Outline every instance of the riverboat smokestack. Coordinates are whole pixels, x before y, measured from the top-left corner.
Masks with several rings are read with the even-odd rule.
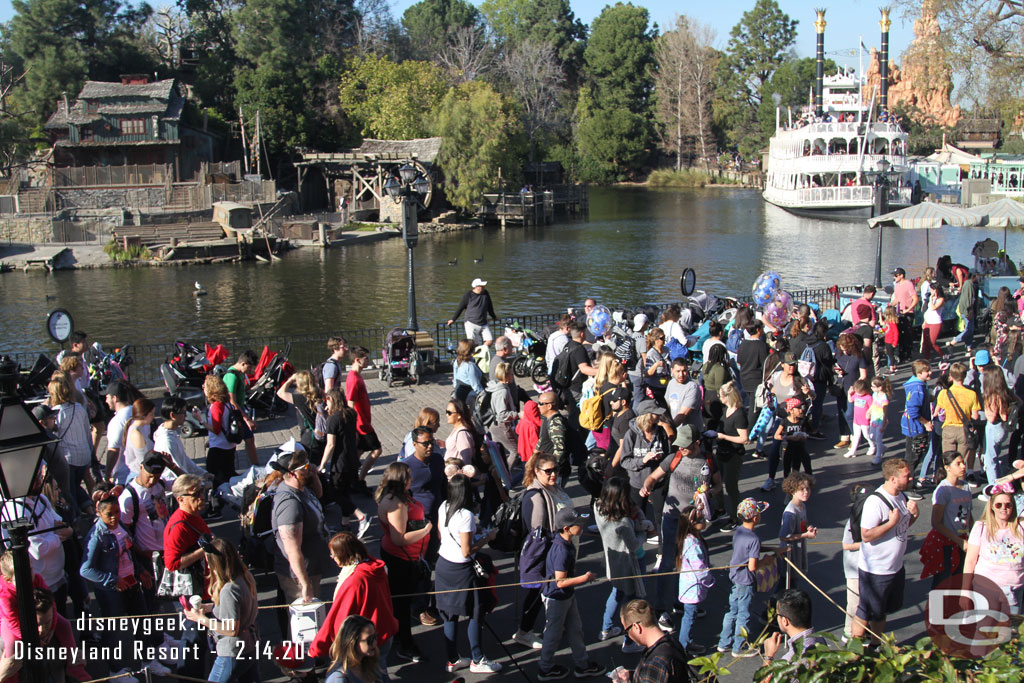
[[[890,7],[880,7],[881,19],[879,23],[881,30],[881,43],[879,71],[880,75],[880,110],[887,111],[888,107],[888,79],[889,73],[888,69],[889,55],[889,31],[891,26],[891,22],[889,18]]]
[[[817,18],[814,24],[816,31],[816,76],[814,96],[814,113],[817,118],[823,116],[823,89],[824,67],[824,33],[826,25],[825,16],[826,9],[816,9]]]

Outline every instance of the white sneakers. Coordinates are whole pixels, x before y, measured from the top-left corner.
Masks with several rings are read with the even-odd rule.
[[[541,640],[533,633],[528,633],[519,630],[513,635],[512,640],[525,647],[532,649],[541,649],[543,644]]]
[[[479,662],[471,662],[470,667],[470,671],[473,673],[495,673],[501,670],[502,666],[500,663],[490,661],[484,656]]]

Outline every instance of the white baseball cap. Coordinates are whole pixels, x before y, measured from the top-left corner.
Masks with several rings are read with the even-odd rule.
[[[642,313],[639,313],[634,316],[633,323],[633,330],[636,332],[640,332],[648,322],[648,319],[646,315]]]
[[[483,287],[487,285],[487,282],[480,278],[477,278],[472,281],[471,287],[475,288],[476,287]]]

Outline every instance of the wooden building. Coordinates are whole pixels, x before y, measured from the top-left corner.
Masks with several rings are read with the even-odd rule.
[[[74,101],[64,98],[58,101],[56,110],[44,126],[54,150],[53,163],[58,167],[116,166],[129,165],[168,165],[174,170],[174,181],[191,180],[203,162],[213,162],[213,139],[211,133],[186,125],[182,120],[186,99],[183,88],[176,79],[166,79],[150,83],[146,75],[123,75],[120,83],[87,81]]]

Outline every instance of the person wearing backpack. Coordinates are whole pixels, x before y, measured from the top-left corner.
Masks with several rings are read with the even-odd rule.
[[[809,436],[816,439],[825,438],[821,431],[821,426],[825,399],[829,393],[829,387],[835,382],[835,358],[831,348],[826,340],[829,328],[828,322],[820,320],[812,327],[812,335],[805,349],[810,350],[813,372],[808,378],[814,391],[814,397],[810,411]]]
[[[228,391],[223,381],[215,375],[209,373],[204,381],[204,394],[209,405],[206,416],[207,436],[207,461],[206,468],[213,476],[212,486],[214,491],[222,484],[228,481],[237,474],[235,468],[235,461],[237,443],[229,439],[229,424],[232,413]]]
[[[326,392],[322,395],[312,374],[308,371],[300,370],[291,375],[277,390],[276,395],[281,401],[295,406],[301,444],[310,454],[311,462],[319,462],[324,452],[326,440],[325,427],[326,420],[322,404]]]
[[[904,493],[910,486],[911,472],[908,462],[901,458],[892,458],[883,462],[882,468],[884,483],[864,501],[859,518],[850,522],[860,531],[854,535],[854,542],[860,537],[861,546],[858,568],[859,605],[856,614],[857,618],[851,626],[851,638],[863,638],[869,626],[876,635],[884,630],[887,615],[902,609],[905,580],[904,566],[909,527],[918,519],[920,513],[916,501],[908,499]]]
[[[245,451],[252,465],[258,465],[259,461],[254,439],[255,423],[246,411],[246,398],[247,376],[255,370],[258,361],[255,352],[246,349],[239,357],[236,363],[230,367],[224,375],[223,380],[232,406],[241,416],[243,424],[241,442],[245,442]]]
[[[167,492],[161,478],[166,466],[162,454],[150,453],[143,462],[138,474],[128,482],[118,499],[121,515],[121,521],[126,527],[133,543],[132,551],[141,567],[149,568],[153,566],[154,554],[163,552],[163,536],[170,514],[167,504]],[[159,611],[155,584],[148,587],[143,586],[143,596],[149,613],[154,614]]]
[[[495,380],[488,382],[485,392],[487,410],[480,416],[483,428],[489,432],[493,440],[505,448],[507,465],[510,474],[519,461],[516,427],[519,411],[514,374],[509,363],[496,363]]]
[[[572,497],[558,485],[558,461],[552,453],[536,452],[526,464],[523,482],[525,489],[522,499],[521,517],[527,536],[521,550],[519,563],[520,581],[525,584],[526,593],[523,597],[518,629],[512,636],[513,641],[528,648],[540,649],[543,643],[533,630],[543,605],[542,600],[542,584],[529,582],[540,582],[544,577],[544,561],[555,527],[555,514],[560,509],[572,506]]]
[[[344,362],[349,348],[345,339],[339,336],[333,336],[326,342],[331,355],[321,365],[319,369],[319,377],[315,378],[317,383],[324,393],[335,388],[342,389],[342,378],[344,374]]]

